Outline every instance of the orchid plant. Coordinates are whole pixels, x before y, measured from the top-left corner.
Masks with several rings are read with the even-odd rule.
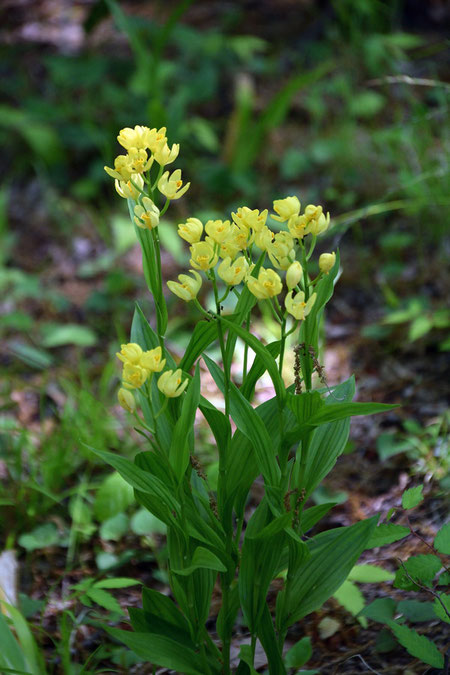
[[[330,219],[321,206],[308,205],[303,211],[296,195],[273,201],[273,213],[242,206],[227,219],[202,222],[193,216],[178,225],[178,234],[189,246],[189,271],[166,285],[181,301],[194,303],[199,317],[182,359],[176,362],[166,345],[168,314],[161,264],[159,229],[170,203],[184,196],[190,184],[183,182],[180,170],[165,170],[179,155],[179,145],[168,146],[166,130],[138,126],[121,130],[117,140],[127,152],[116,157],[113,168],[104,167],[127,204],[142,250],[144,274],[154,307],[153,327],[137,305],[129,340],[117,355],[124,367],[118,397],[121,406],[131,413],[147,447],[131,461],[117,454],[95,451],[133,486],[137,501],[166,524],[171,598],[150,588],[143,589],[143,609],[129,608],[133,632],[108,627],[108,631],[151,664],[191,675],[253,673],[257,640],[265,651],[269,674],[282,675],[288,668],[284,647],[288,629],[324,603],[342,585],[361,553],[375,541],[379,545],[376,517],[311,536],[311,529],[335,504],[309,505],[309,497],[331,470],[347,443],[351,416],[378,413],[393,406],[356,402],[354,378],[329,388],[318,360],[320,327],[326,303],[330,300],[340,268],[339,252],[323,253],[316,262],[313,258],[317,238],[330,227]],[[197,455],[195,425],[200,410],[215,440],[218,464],[217,484],[212,484]],[[266,303],[279,329],[279,338],[265,345],[252,331],[258,304]],[[223,406],[217,406],[202,395],[201,361],[223,396]],[[240,647],[238,663],[234,665],[229,652],[239,615],[250,636]],[[206,629],[215,584],[220,584],[221,604],[213,634]],[[268,372],[274,390],[271,399],[255,404],[259,379]],[[252,514],[246,507],[255,481],[264,485],[264,496]],[[241,376],[233,376],[231,368],[238,339],[245,345]],[[274,605],[268,605],[268,592],[275,577],[285,580]],[[293,349],[294,364],[289,382],[283,367],[288,349]],[[220,350],[220,363],[207,354],[216,345]],[[204,297],[215,298],[209,307]]]

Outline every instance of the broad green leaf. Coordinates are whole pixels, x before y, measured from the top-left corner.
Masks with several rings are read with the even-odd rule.
[[[231,427],[230,422],[227,416],[219,410],[205,398],[201,397],[199,408],[207,421],[214,436],[218,448],[226,448],[231,437]]]
[[[18,541],[19,545],[29,551],[31,551],[57,545],[62,545],[61,538],[56,527],[52,522],[36,527],[32,532],[23,534],[19,537]]]
[[[112,540],[117,541],[129,531],[129,518],[123,513],[119,513],[114,516],[104,521],[100,528],[100,537],[105,540]]]
[[[402,507],[407,510],[413,508],[419,504],[423,499],[422,491],[424,486],[420,485],[409,489],[404,492],[402,496]]]
[[[399,624],[391,620],[387,622],[398,641],[408,652],[412,656],[419,659],[423,662],[437,668],[442,668],[444,663],[443,655],[439,651],[435,644],[425,636],[420,634],[404,625]]]
[[[442,527],[438,532],[434,540],[434,548],[442,554],[446,555],[450,555],[450,522]]]
[[[226,568],[217,556],[207,549],[199,545],[195,550],[190,564],[188,567],[181,569],[172,569],[172,572],[179,575],[187,576],[198,569],[207,569],[219,572],[226,572]]]
[[[348,577],[349,581],[355,581],[361,583],[380,583],[380,582],[393,580],[395,576],[394,574],[380,567],[369,564],[364,564],[360,565],[356,565],[351,571]]]
[[[93,331],[89,328],[81,325],[73,324],[67,324],[63,325],[59,325],[47,326],[44,332],[41,342],[42,346],[48,348],[52,348],[70,344],[82,347],[89,347],[95,345],[97,341],[97,337]]]
[[[385,523],[376,527],[367,545],[367,549],[375,548],[389,544],[404,538],[410,534],[410,529],[403,526],[390,523]]]
[[[115,472],[105,478],[96,492],[93,509],[96,519],[102,522],[113,516],[126,510],[134,501],[133,489],[122,477],[119,473]]]
[[[319,410],[325,403],[317,391],[307,392],[297,395],[288,393],[286,403],[289,408],[294,414],[299,424],[301,425],[310,421],[310,420]]]
[[[30,675],[46,675],[46,670],[43,656],[37,645],[29,625],[27,621],[18,609],[12,605],[5,602],[0,602],[0,608],[5,609],[10,617],[23,655],[25,659],[27,670]],[[3,638],[0,626],[0,642],[3,651]],[[1,655],[0,657],[0,667],[1,665]]]
[[[209,345],[217,339],[217,322],[213,320],[209,321],[199,321],[195,327],[184,355],[178,366],[184,371],[188,372],[198,358]]]
[[[0,642],[1,646],[0,655],[0,666],[5,668],[16,669],[19,671],[28,673],[27,666],[22,650],[13,635],[9,627],[4,614],[0,611]]]
[[[443,621],[450,624],[450,594],[441,594],[439,599],[436,598],[433,604],[435,615]],[[444,610],[443,604],[446,608]]]
[[[259,356],[272,380],[276,394],[280,402],[284,401],[285,395],[285,389],[283,381],[278,371],[278,368],[275,360],[268,350],[256,337],[240,326],[225,318],[221,317],[221,321],[230,331],[239,337]]]
[[[258,675],[257,671],[254,669],[253,664],[254,659],[253,657],[252,650],[250,645],[247,644],[240,647],[239,656],[240,662],[236,671],[236,675]]]
[[[286,670],[278,644],[270,611],[266,602],[264,606],[258,628],[258,636],[261,643],[268,658],[269,672],[270,675],[286,675]]]
[[[93,452],[100,457],[107,463],[114,467],[131,486],[145,494],[146,493],[159,501],[166,511],[166,517],[165,522],[172,522],[180,513],[180,508],[179,504],[168,489],[161,480],[140,468],[131,462],[115,454],[94,449],[90,446],[86,446]]]
[[[299,668],[305,664],[312,656],[312,649],[310,637],[304,637],[298,641],[295,645],[286,652],[284,659],[285,666],[289,668]]]
[[[39,349],[33,346],[14,340],[12,340],[7,343],[8,350],[16,357],[31,367],[42,370],[50,368],[54,362],[53,358],[49,353],[42,349]]]
[[[301,516],[301,529],[303,533],[307,532],[329,512],[336,504],[333,502],[318,505],[309,508],[304,511]]]
[[[412,556],[402,564],[411,578],[423,583],[427,584],[431,583],[434,578],[441,568],[442,564],[438,556],[430,554],[422,554],[420,555]]]
[[[194,650],[195,646],[190,637],[189,633],[172,624],[160,616],[147,612],[141,608],[130,607],[128,611],[133,628],[135,632],[140,633],[156,634],[173,640],[178,643]]]
[[[140,535],[165,534],[167,530],[166,524],[157,518],[154,514],[150,513],[147,509],[143,508],[138,510],[131,518],[130,521],[131,529],[134,534]]]
[[[333,597],[350,613],[354,616],[356,616],[361,612],[365,605],[365,602],[363,594],[355,584],[347,579],[333,594]],[[359,617],[358,619],[363,626],[367,628],[367,621],[365,617]]]
[[[414,600],[401,600],[397,606],[397,612],[400,612],[409,622],[427,622],[432,620],[435,618],[435,614],[432,602],[422,602]]]
[[[379,598],[373,601],[373,602],[362,609],[361,615],[380,623],[386,623],[393,618],[396,610],[396,602],[392,599],[388,597],[383,598]]]
[[[167,596],[153,589],[145,588],[143,590],[143,605],[144,611],[155,616],[163,619],[167,622],[177,627],[182,631],[189,634],[189,625],[186,619],[172,600]]]
[[[307,542],[311,555],[300,568],[290,588],[290,594],[286,601],[286,614],[282,617],[277,617],[277,624],[279,628],[286,628],[321,606],[342,584],[355,564],[361,553],[365,549],[375,527],[377,517],[359,522],[349,527],[339,528],[318,535]],[[330,560],[334,561],[330,568]]]
[[[230,407],[231,415],[238,428],[251,442],[258,459],[259,467],[266,481],[270,485],[274,485],[278,484],[280,473],[272,441],[263,422],[251,405],[242,395],[234,384],[230,383],[229,393],[230,395]],[[205,355],[204,359],[211,374],[216,383],[223,392],[224,389],[224,378],[223,373],[213,361]]]
[[[204,671],[199,660],[198,654],[175,641],[163,636],[154,634],[133,632],[107,627],[108,632],[119,641],[125,644],[140,657],[155,665],[175,670],[177,672],[189,675],[204,675]]]
[[[260,356],[256,355],[252,365],[240,388],[241,394],[248,400],[252,400],[256,383],[266,370],[266,366]],[[279,354],[281,345],[281,341],[276,341],[266,345],[266,348],[273,358],[277,358]]]
[[[356,402],[349,403],[332,403],[322,407],[309,419],[308,424],[311,426],[318,426],[322,424],[339,420],[354,416],[367,415],[375,414],[387,411],[399,406],[395,404],[370,403]]]

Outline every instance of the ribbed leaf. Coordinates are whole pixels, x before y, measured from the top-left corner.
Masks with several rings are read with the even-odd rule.
[[[140,657],[155,665],[172,669],[180,673],[184,673],[187,675],[204,675],[204,671],[201,666],[198,655],[192,650],[174,640],[164,636],[156,634],[131,632],[113,628],[106,627],[107,631],[115,638],[126,645]]]
[[[187,576],[197,569],[208,569],[220,572],[226,572],[226,568],[216,555],[204,547],[198,546],[195,550],[192,558],[191,563],[188,567],[181,569],[172,569],[172,572],[180,575]]]
[[[200,374],[198,362],[194,376],[189,384],[182,404],[180,417],[177,421],[173,432],[172,441],[169,453],[169,459],[179,483],[182,479],[188,466],[190,452],[189,443],[193,441],[193,428],[197,409],[200,399]]]
[[[189,371],[192,366],[205,349],[217,338],[217,323],[214,319],[210,321],[199,321],[195,327],[184,355],[178,367],[185,371]]]
[[[407,527],[390,523],[383,523],[375,528],[366,547],[368,549],[375,548],[389,544],[399,540],[409,535],[411,530]]]
[[[266,366],[264,362],[258,354],[256,354],[252,365],[240,388],[241,393],[247,400],[251,400],[253,396],[256,383],[266,370]],[[281,345],[281,341],[276,341],[266,345],[266,349],[274,359],[279,356]]]

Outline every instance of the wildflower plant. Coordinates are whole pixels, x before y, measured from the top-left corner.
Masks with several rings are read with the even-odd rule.
[[[317,359],[319,328],[326,303],[330,300],[339,270],[339,252],[321,254],[318,267],[312,259],[317,239],[329,226],[330,219],[321,206],[308,205],[303,211],[296,195],[273,201],[273,213],[242,206],[225,219],[203,222],[192,216],[178,226],[178,234],[189,247],[187,272],[166,285],[179,300],[194,303],[200,316],[184,354],[177,363],[165,344],[168,315],[161,269],[159,227],[171,201],[182,197],[189,188],[178,169],[170,172],[165,167],[177,159],[179,145],[168,146],[165,130],[138,126],[121,130],[118,139],[125,150],[106,171],[114,178],[118,195],[127,200],[130,217],[142,249],[145,278],[154,304],[155,326],[151,327],[138,305],[135,310],[130,340],[117,355],[123,366],[122,384],[117,395],[120,403],[134,418],[149,447],[132,461],[111,453],[95,451],[117,470],[134,488],[137,501],[167,525],[168,572],[172,598],[151,589],[143,589],[143,609],[129,608],[133,632],[109,628],[110,632],[150,663],[188,674],[254,673],[255,643],[259,640],[267,656],[269,672],[275,675],[286,673],[283,648],[289,627],[322,605],[340,587],[361,554],[370,544],[377,526],[377,517],[309,537],[310,530],[335,504],[307,505],[308,498],[330,471],[347,443],[351,416],[380,412],[393,406],[352,401],[356,388],[353,378],[329,389]],[[211,485],[198,458],[194,430],[197,410],[201,411],[215,439],[219,467],[216,487]],[[266,303],[279,327],[280,338],[266,345],[252,333],[252,319],[258,303]],[[205,365],[224,398],[222,409],[201,395],[200,360]],[[249,643],[240,646],[240,664],[232,672],[229,652],[239,614],[249,633]],[[213,635],[206,628],[215,583],[220,584],[221,605]],[[267,372],[273,384],[273,397],[261,404],[254,404],[258,381]],[[247,522],[246,507],[254,482],[262,481],[265,494]],[[286,351],[293,340],[295,356],[293,383],[287,386],[282,377]],[[241,378],[233,381],[231,367],[238,337],[245,347]],[[278,577],[285,579],[271,613],[267,598],[272,581]],[[213,292],[214,306],[204,306],[202,299],[206,285]],[[220,347],[221,364],[205,353],[214,343]],[[232,299],[232,311],[223,312],[224,299]],[[319,387],[313,388],[315,371]]]

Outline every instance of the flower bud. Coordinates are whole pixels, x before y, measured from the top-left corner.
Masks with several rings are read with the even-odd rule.
[[[136,404],[134,396],[131,391],[123,388],[120,388],[117,395],[119,403],[123,409],[127,410],[128,412],[133,413],[136,408]]]
[[[336,259],[336,252],[330,253],[324,253],[320,255],[319,260],[319,268],[322,273],[328,274],[334,266]]]
[[[300,281],[302,277],[303,271],[301,264],[297,260],[291,264],[287,270],[286,275],[286,283],[289,290],[291,290],[297,286]]]

